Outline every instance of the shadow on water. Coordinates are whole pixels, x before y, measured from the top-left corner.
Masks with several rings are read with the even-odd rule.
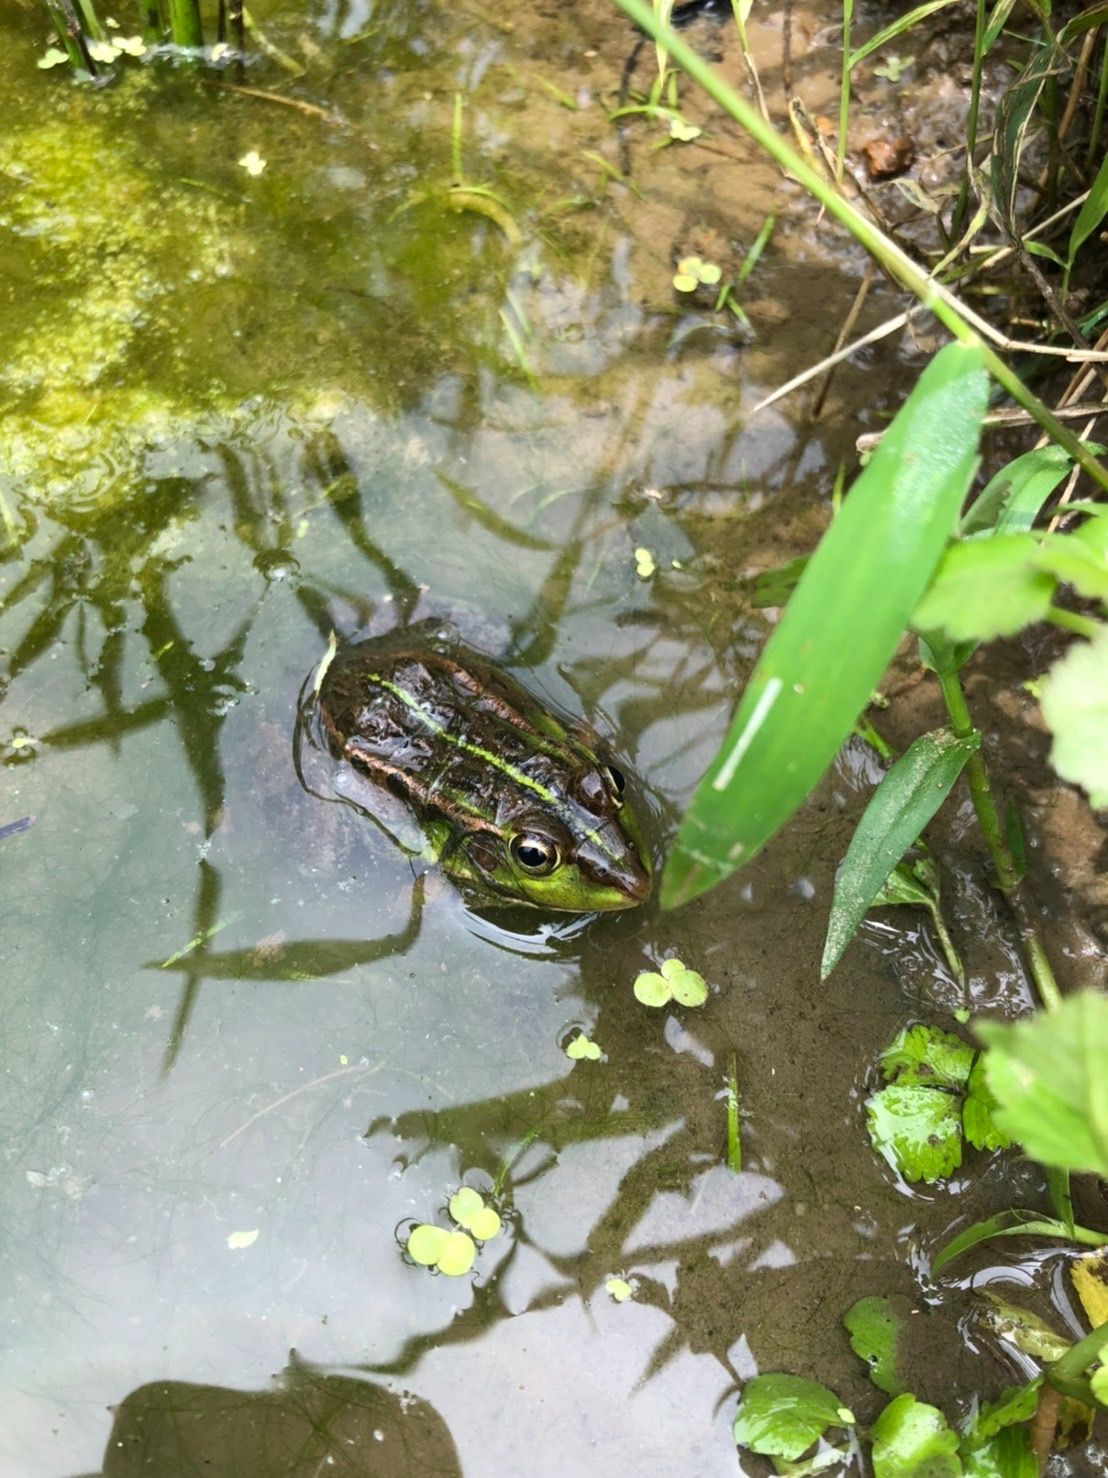
[[[206,1473],[254,1478],[300,1478],[323,1472],[363,1475],[370,1471],[378,1478],[461,1478],[462,1468],[450,1431],[431,1404],[408,1393],[395,1393],[363,1379],[317,1369],[291,1356],[289,1365],[266,1391],[243,1391],[170,1380],[153,1382],[129,1393],[116,1408],[99,1478],[133,1478]]]

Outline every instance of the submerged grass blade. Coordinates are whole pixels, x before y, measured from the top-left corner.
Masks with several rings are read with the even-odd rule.
[[[795,591],[748,684],[724,743],[697,788],[666,865],[662,887],[663,906],[673,907],[698,895],[750,860],[794,812],[823,774],[877,685],[949,538],[974,469],[987,385],[979,353],[957,344],[946,347],[924,372],[807,565]]]
[[[875,791],[853,835],[836,882],[821,967],[821,980],[831,973],[897,861],[910,848],[947,797],[970,755],[980,747],[980,735],[960,740],[946,729],[919,736],[887,773]]]
[[[1108,1235],[1060,1220],[1042,1217],[1016,1209],[1010,1209],[973,1224],[965,1229],[943,1246],[931,1261],[931,1271],[934,1275],[955,1258],[982,1242],[997,1237],[1028,1236],[1057,1238],[1093,1247],[1108,1245]]]

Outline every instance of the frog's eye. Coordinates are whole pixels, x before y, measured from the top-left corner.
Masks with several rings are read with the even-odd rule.
[[[559,865],[560,857],[558,846],[549,838],[540,834],[522,832],[512,837],[509,847],[512,858],[522,871],[531,876],[538,877],[548,875]]]
[[[622,772],[616,767],[612,765],[606,765],[603,769],[604,776],[608,783],[612,797],[616,804],[621,804],[626,788],[626,779]]]

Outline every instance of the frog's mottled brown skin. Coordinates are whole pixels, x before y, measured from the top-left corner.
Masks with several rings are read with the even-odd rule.
[[[318,724],[332,753],[376,786],[402,800],[421,824],[447,874],[506,900],[577,912],[632,907],[647,898],[651,884],[649,857],[617,769],[598,756],[596,739],[581,726],[570,727],[484,656],[467,647],[441,622],[429,621],[338,650],[322,676],[317,699]]]

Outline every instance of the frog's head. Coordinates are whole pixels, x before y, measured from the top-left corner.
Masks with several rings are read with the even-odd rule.
[[[501,898],[550,910],[582,913],[619,910],[639,905],[650,895],[652,880],[651,858],[637,817],[625,796],[625,779],[616,767],[591,761],[575,775],[556,805],[531,803],[498,816],[494,827],[472,833],[462,845],[465,861],[454,867],[444,858],[446,870],[468,878]]]

